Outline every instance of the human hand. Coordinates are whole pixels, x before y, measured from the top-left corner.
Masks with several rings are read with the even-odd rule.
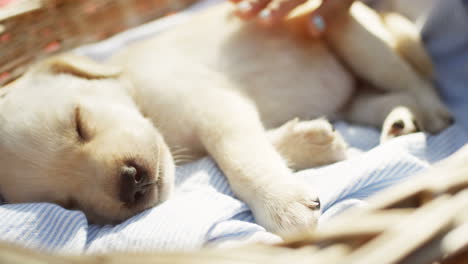
[[[260,24],[271,27],[280,23],[289,15],[292,10],[308,1],[309,0],[229,0],[237,5],[237,9],[236,14],[243,19],[250,19],[257,18]],[[309,15],[310,17],[307,22],[308,30],[311,36],[316,37],[320,36],[326,29],[326,20],[330,19],[330,14],[337,13],[333,11],[348,9],[354,0],[321,0],[318,5]]]

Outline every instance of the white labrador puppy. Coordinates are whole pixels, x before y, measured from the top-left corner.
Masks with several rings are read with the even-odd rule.
[[[45,201],[84,211],[91,222],[99,223],[116,223],[167,199],[172,191],[175,164],[185,162],[208,154],[212,156],[226,175],[235,194],[249,205],[257,221],[271,231],[282,233],[315,225],[321,203],[311,187],[293,176],[291,171],[331,163],[345,158],[346,144],[325,119],[314,119],[323,116],[331,118],[341,117],[353,122],[383,127],[383,140],[415,131],[417,125],[428,132],[437,132],[449,125],[451,116],[437,96],[434,87],[414,70],[419,64],[409,56],[413,66],[395,52],[397,41],[375,13],[358,2],[331,24],[324,40],[309,41],[301,32],[300,23],[293,19],[287,28],[264,30],[251,23],[244,23],[231,16],[231,6],[223,4],[202,14],[176,29],[126,49],[115,57],[110,65],[102,65],[81,57],[66,55],[51,58],[36,65],[21,78],[0,90],[0,191],[9,203]]]

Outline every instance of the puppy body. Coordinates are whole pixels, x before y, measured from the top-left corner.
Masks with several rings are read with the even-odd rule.
[[[395,52],[393,44],[395,40],[377,15],[358,2],[352,8],[350,14],[345,13],[331,25],[324,41],[320,40],[310,41],[303,35],[281,28],[266,31],[253,23],[246,24],[231,16],[231,8],[227,3],[207,12],[188,23],[155,39],[135,45],[116,57],[113,62],[122,65],[137,90],[135,100],[143,112],[152,119],[170,146],[179,146],[188,150],[185,154],[189,156],[204,155],[206,150],[214,158],[226,174],[235,193],[250,205],[257,220],[271,230],[287,230],[294,226],[304,226],[312,223],[315,198],[312,191],[295,182],[284,160],[289,161],[295,169],[331,163],[343,158],[345,148],[341,138],[324,122],[304,125],[302,130],[293,122],[270,134],[275,150],[265,136],[264,128],[271,129],[297,117],[303,120],[310,120],[324,115],[331,118],[339,116],[343,109],[349,110],[347,117],[351,120],[380,127],[389,113],[401,105],[410,109],[392,114],[384,129],[383,139],[390,135],[394,122],[403,119],[407,128],[414,127],[405,133],[415,131],[414,118],[429,131],[438,131],[448,124],[449,113],[438,99],[432,86],[415,72],[410,65]],[[340,59],[373,88],[366,90],[361,88],[354,103],[351,99],[356,86],[355,79]],[[309,149],[298,148],[286,134],[296,133],[315,145]],[[274,141],[287,138],[287,143]],[[284,149],[295,149],[298,154]],[[370,26],[361,23],[365,19]],[[383,95],[379,90],[389,92]]]
[[[231,16],[231,6],[223,4],[206,12],[174,30],[126,49],[112,59],[111,64],[122,66],[123,73],[118,77],[109,67],[74,57],[59,57],[40,64],[27,75],[6,89],[0,105],[2,116],[0,154],[2,163],[7,167],[0,188],[10,202],[51,201],[63,204],[71,199],[96,222],[120,221],[167,198],[172,185],[174,162],[182,163],[207,154],[212,156],[226,175],[235,194],[249,205],[257,221],[271,231],[284,232],[315,224],[320,205],[311,187],[293,176],[291,169],[301,169],[331,163],[345,158],[346,144],[328,122],[322,119],[307,121],[321,116],[346,118],[351,121],[383,127],[383,139],[414,131],[415,121],[426,130],[436,132],[449,124],[449,113],[437,97],[434,88],[397,54],[392,43],[392,35],[373,12],[356,2],[350,13],[344,12],[329,27],[325,40],[308,41],[300,27],[300,18],[287,24],[289,29],[264,30],[251,23],[244,24]],[[50,101],[56,112],[49,110],[41,117],[23,117],[40,119],[36,124],[20,125],[14,117],[14,106],[25,105],[25,112],[32,113],[46,104],[42,100],[31,106],[23,95],[38,85],[43,93],[58,98]],[[132,189],[130,195],[144,199],[135,205],[116,197],[128,191],[124,180],[133,169],[145,172],[145,193]],[[22,177],[30,182],[32,175],[43,182],[30,185],[40,186],[41,193],[14,194],[19,189],[11,179]],[[88,196],[77,195],[72,188],[65,188],[62,174],[70,172]],[[21,153],[28,153],[29,149],[36,149],[43,157],[19,157]],[[85,120],[76,125],[76,105]],[[369,28],[360,20],[373,18],[376,22]],[[402,121],[406,129],[394,131],[396,121]],[[60,197],[51,194],[50,188],[60,189],[64,194]],[[60,118],[59,109],[67,109],[68,119]],[[16,142],[27,142],[25,149],[15,149]],[[365,81],[367,87],[356,81],[355,76]],[[53,164],[48,161],[71,161],[63,164]],[[136,189],[140,178],[133,174]],[[27,163],[24,170],[18,168],[22,162]],[[71,86],[66,90],[60,90],[60,86]],[[20,139],[11,134],[23,135]],[[59,102],[61,97],[70,99]]]

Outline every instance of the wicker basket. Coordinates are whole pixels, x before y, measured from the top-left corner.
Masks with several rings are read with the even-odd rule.
[[[199,252],[185,253],[117,254],[101,256],[52,256],[6,244],[0,242],[0,263],[205,263],[321,263],[360,263],[378,264],[403,263],[413,264],[426,263],[468,263],[468,165],[468,146],[437,168],[404,184],[390,189],[371,200],[371,207],[364,210],[350,210],[317,231],[306,231],[307,235],[276,246],[258,245],[226,250],[203,250]],[[121,31],[176,11],[197,0],[10,0],[0,0],[0,85],[8,82],[21,75],[27,65],[39,59],[83,44],[100,40]]]
[[[39,59],[52,54],[70,49],[82,44],[101,40],[122,31],[162,16],[168,15],[183,8],[198,0],[0,0],[0,86],[20,76],[24,71],[26,66]]]

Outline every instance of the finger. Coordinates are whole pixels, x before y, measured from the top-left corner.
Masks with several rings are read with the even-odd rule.
[[[262,10],[259,14],[259,18],[260,23],[264,25],[269,26],[273,25],[279,22],[290,13],[293,9],[307,1],[308,0],[275,0],[268,4],[266,8]]]
[[[326,28],[326,24],[325,20],[323,16],[317,13],[316,15],[315,12],[312,14],[311,14],[308,25],[308,29],[309,35],[315,38],[317,38],[321,36],[324,32]]]
[[[237,8],[236,13],[239,17],[246,19],[248,19],[256,16],[262,9],[266,7],[271,0],[243,0],[237,4]]]
[[[340,16],[343,12],[347,12],[349,8],[354,1],[355,0],[322,0],[322,4],[315,10],[311,13],[310,18],[308,24],[308,28],[309,34],[313,37],[319,37],[325,32],[327,25],[327,20],[334,19],[333,16]]]
[[[315,10],[311,13],[308,25],[309,34],[313,37],[320,37],[324,32],[326,28],[326,23],[324,15],[329,11],[334,0],[329,1],[325,0],[322,0],[322,4]]]

